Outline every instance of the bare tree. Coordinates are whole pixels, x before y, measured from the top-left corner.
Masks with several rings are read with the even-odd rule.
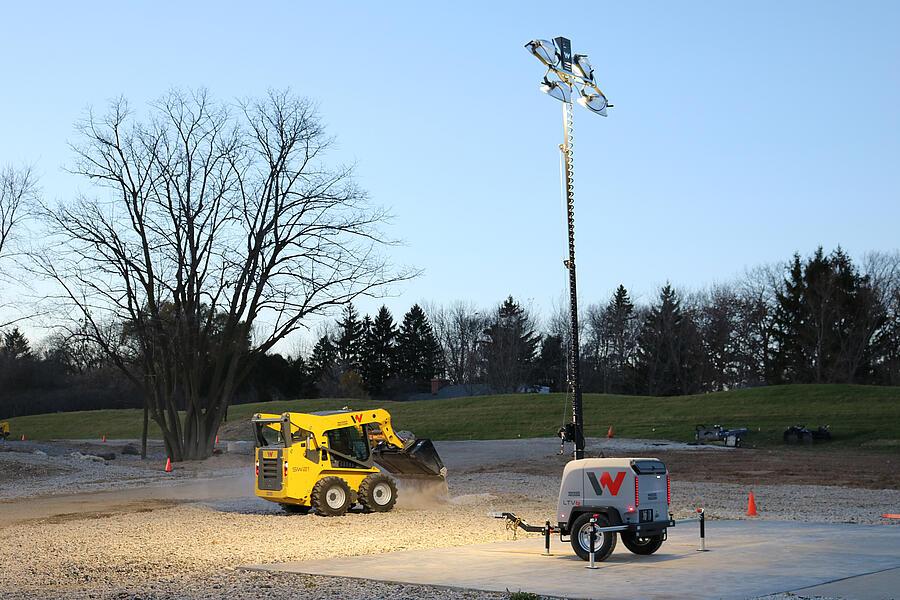
[[[11,244],[15,233],[25,216],[27,205],[35,200],[37,196],[37,188],[36,179],[30,168],[15,168],[11,166],[7,166],[0,171],[0,261],[9,253]]]
[[[883,317],[880,322],[874,321],[869,313],[867,324],[874,324],[869,340],[873,357],[872,361],[876,376],[876,381],[895,386],[900,380],[900,250],[892,252],[869,252],[863,257],[862,271],[868,283],[868,287]]]
[[[271,92],[262,99],[241,102],[236,108],[215,101],[204,91],[184,93],[173,91],[151,106],[148,120],[136,120],[124,99],[113,103],[103,118],[91,114],[79,125],[80,143],[72,147],[78,159],[72,171],[89,179],[105,194],[46,209],[44,213],[53,236],[45,252],[36,257],[41,270],[60,284],[62,299],[78,310],[109,357],[145,394],[148,414],[161,428],[169,455],[175,460],[203,458],[211,454],[217,429],[235,392],[258,357],[288,335],[307,326],[310,318],[365,295],[378,295],[388,285],[414,274],[394,271],[379,251],[390,242],[378,232],[386,212],[371,206],[352,178],[352,167],[328,168],[324,159],[332,141],[326,135],[310,102],[286,92]],[[120,339],[111,341],[105,322],[121,323]]]
[[[739,317],[737,323],[737,334],[743,381],[745,385],[760,385],[773,380],[774,374],[773,356],[774,352],[773,332],[777,305],[777,294],[783,291],[784,284],[783,273],[786,267],[783,263],[760,266],[747,270],[737,284],[737,291],[739,299]]]
[[[16,240],[19,235],[26,216],[30,211],[38,196],[37,181],[31,169],[27,167],[18,168],[8,165],[0,170],[0,276],[9,273],[5,268],[8,260],[16,254],[14,250]],[[0,328],[25,320],[29,316],[19,316],[5,321],[0,320]],[[11,306],[15,309],[22,309],[20,304],[6,305],[0,304],[0,309]]]
[[[445,372],[449,380],[455,384],[472,385],[479,382],[483,374],[480,346],[484,331],[488,325],[488,319],[471,303],[457,300],[446,307],[432,304],[427,306],[426,310],[443,351]]]

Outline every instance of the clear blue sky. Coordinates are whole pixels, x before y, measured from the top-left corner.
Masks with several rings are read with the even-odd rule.
[[[287,86],[320,102],[323,120],[340,142],[333,159],[358,162],[358,182],[397,216],[389,231],[407,241],[394,260],[426,269],[423,277],[404,286],[388,303],[399,314],[415,301],[468,299],[487,307],[511,293],[546,312],[564,291],[564,231],[558,167],[560,104],[537,91],[543,68],[522,47],[530,38],[568,35],[575,51],[590,54],[600,84],[615,105],[606,120],[579,109],[576,115],[576,176],[579,283],[583,302],[603,301],[620,282],[645,299],[664,280],[692,288],[731,278],[746,267],[841,244],[855,257],[870,249],[897,249],[900,215],[900,2],[711,2],[573,3],[567,12],[560,3],[410,2],[114,2],[8,3],[0,27],[0,163],[34,163],[47,197],[65,200],[86,184],[65,174],[74,122],[88,105],[99,108],[120,93],[140,107],[172,87],[206,86],[221,99],[256,95]]]

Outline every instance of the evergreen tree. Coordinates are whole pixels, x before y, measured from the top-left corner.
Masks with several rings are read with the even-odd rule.
[[[337,323],[338,329],[335,344],[337,355],[337,363],[342,372],[351,371],[359,372],[363,325],[355,308],[351,302],[345,306],[342,318]]]
[[[318,391],[315,385],[316,381],[311,371],[311,364],[301,355],[289,360],[292,376],[292,388],[296,397],[303,398],[313,398],[318,396]]]
[[[360,334],[358,345],[358,366],[357,371],[361,380],[361,386],[368,391],[368,383],[371,363],[370,356],[370,350],[372,342],[372,333],[373,323],[371,318],[367,313],[361,321]]]
[[[3,334],[3,343],[0,347],[0,353],[6,358],[13,360],[26,360],[34,357],[28,340],[17,327]]]
[[[326,395],[334,391],[338,383],[337,362],[337,350],[329,336],[323,335],[318,341],[314,347],[310,357],[308,371],[311,378],[315,383],[319,396]]]
[[[404,383],[418,390],[427,390],[431,379],[439,375],[440,366],[442,363],[441,348],[425,313],[419,305],[415,304],[405,315],[396,338],[397,339],[394,368],[396,373]]]
[[[495,391],[509,393],[514,392],[522,385],[529,382],[529,378],[533,375],[534,360],[540,338],[535,332],[532,320],[525,309],[510,296],[498,307],[496,318],[485,332],[486,338],[484,344],[488,382]]]
[[[604,392],[609,393],[621,393],[626,391],[629,370],[635,350],[637,331],[635,324],[635,308],[625,287],[621,283],[603,312],[603,333],[605,341],[604,347],[606,351],[605,363]]]
[[[851,382],[869,379],[873,371],[872,340],[887,321],[887,308],[879,300],[867,276],[861,276],[840,246],[829,256],[820,248],[804,263],[796,253],[784,281],[784,289],[778,292],[774,331],[776,375],[777,381],[795,383]]]
[[[673,395],[700,392],[701,354],[699,335],[692,315],[684,313],[676,291],[667,283],[660,291],[658,303],[651,307],[642,327],[638,345],[638,374],[643,388],[651,395]]]
[[[378,397],[385,395],[387,383],[392,374],[392,364],[394,360],[394,344],[397,333],[392,315],[386,306],[382,306],[371,325],[366,331],[363,345],[364,351],[362,359],[363,373],[367,389],[372,396]]]
[[[567,357],[563,347],[563,338],[559,335],[544,335],[541,340],[541,345],[535,368],[536,381],[538,385],[547,386],[551,392],[558,392],[565,391],[567,386],[567,370],[566,365]]]

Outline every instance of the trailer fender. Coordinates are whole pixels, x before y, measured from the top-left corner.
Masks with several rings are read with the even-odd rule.
[[[568,522],[559,524],[561,535],[569,535],[569,525],[575,522],[579,516],[586,513],[593,514],[597,514],[605,516],[608,521],[610,526],[615,526],[624,525],[620,513],[617,508],[608,506],[581,506],[572,509]]]

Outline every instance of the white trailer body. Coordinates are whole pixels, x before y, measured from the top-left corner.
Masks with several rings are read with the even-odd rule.
[[[625,544],[631,551],[640,554],[650,554],[656,551],[665,539],[667,528],[672,525],[669,508],[671,498],[669,474],[664,463],[656,458],[588,458],[568,462],[562,476],[556,517],[560,534],[571,536],[573,548],[584,559],[589,555],[589,532],[593,518],[597,527],[617,528]],[[595,536],[595,552],[597,560],[602,560],[611,553],[615,545],[616,532],[602,532]]]

